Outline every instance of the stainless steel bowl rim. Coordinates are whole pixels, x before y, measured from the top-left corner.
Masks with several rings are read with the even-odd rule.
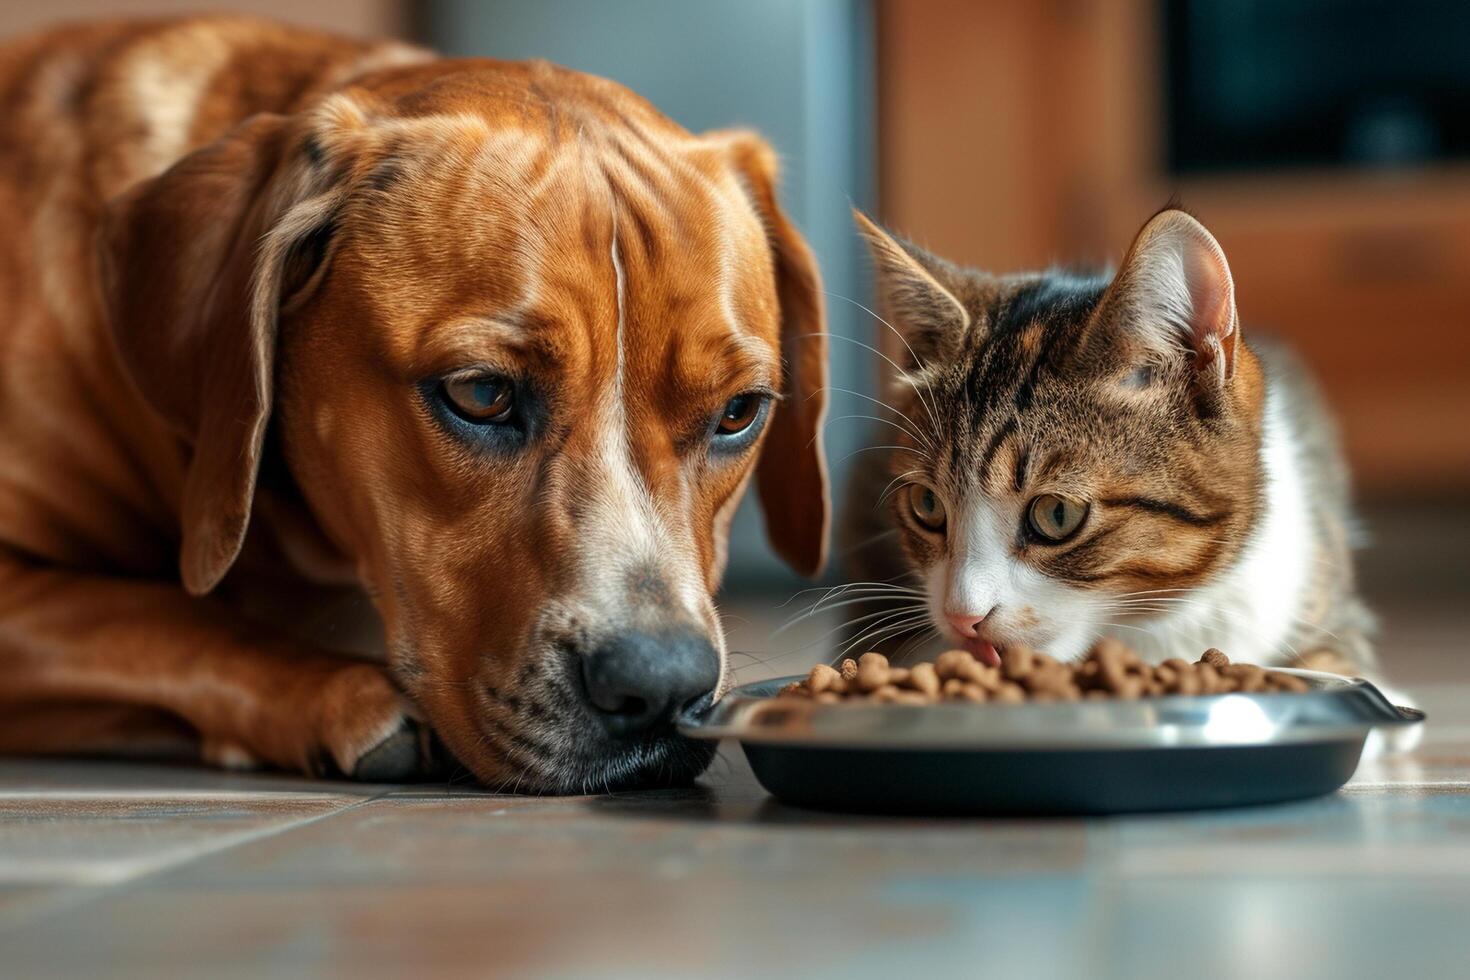
[[[945,703],[925,706],[863,703],[822,704],[807,700],[772,697],[781,685],[803,679],[799,676],[771,679],[734,688],[702,717],[684,719],[678,728],[687,737],[703,739],[732,738],[751,743],[863,749],[1080,751],[1147,748],[1284,745],[1363,738],[1373,727],[1422,723],[1422,711],[1394,706],[1371,682],[1312,671],[1282,669],[1307,681],[1314,688],[1306,693],[1230,694],[1014,705]]]

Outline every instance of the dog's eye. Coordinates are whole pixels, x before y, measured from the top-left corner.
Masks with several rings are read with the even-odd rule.
[[[717,422],[717,432],[721,435],[735,435],[748,429],[757,418],[762,402],[761,397],[753,392],[733,397],[725,406]]]
[[[740,394],[730,399],[707,425],[706,436],[710,452],[729,458],[743,453],[752,446],[762,430],[769,415],[768,409],[774,396],[766,392],[757,390]]]
[[[442,385],[445,400],[457,414],[468,421],[479,424],[504,424],[512,419],[516,408],[514,386],[507,378],[484,375],[447,378]]]
[[[910,484],[908,492],[910,507],[915,517],[921,525],[932,531],[942,531],[946,525],[947,514],[944,504],[932,489],[922,484]]]
[[[1048,542],[1058,543],[1072,536],[1080,527],[1088,514],[1089,506],[1086,502],[1075,501],[1055,494],[1042,494],[1032,500],[1027,510],[1028,525],[1035,535]]]

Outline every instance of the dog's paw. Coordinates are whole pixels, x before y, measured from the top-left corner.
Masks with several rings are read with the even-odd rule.
[[[200,753],[204,762],[225,770],[246,771],[262,768],[264,764],[259,758],[243,745],[236,741],[212,739],[205,739],[200,746]]]
[[[347,774],[352,779],[365,782],[400,782],[424,777],[432,772],[432,755],[427,728],[415,719],[405,717],[401,725],[384,739],[361,754]]]
[[[369,782],[395,782],[430,776],[436,769],[434,744],[429,727],[412,703],[398,691],[382,668],[362,663],[343,668],[333,675],[322,692],[320,735],[323,749],[337,771],[353,779]]]

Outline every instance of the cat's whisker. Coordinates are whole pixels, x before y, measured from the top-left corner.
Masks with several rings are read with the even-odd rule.
[[[900,329],[890,323],[882,317],[853,298],[833,292],[828,289],[823,289],[829,296],[853,305],[880,323],[891,331],[898,338],[898,342],[904,345],[904,350],[908,350],[908,356],[913,357],[914,361],[914,369],[924,372],[929,369],[929,365],[925,363],[908,343],[908,339]],[[919,391],[919,385],[913,385],[914,395],[919,398],[919,402],[929,417],[929,421],[935,430],[936,433],[939,429],[939,412],[926,401],[922,391]],[[901,379],[911,374],[893,362],[890,357],[875,348],[869,347],[869,350],[876,354],[894,367]]]
[[[910,480],[912,477],[922,475],[920,470],[910,468],[891,480],[879,497],[874,509],[881,507],[887,498],[902,481]]]
[[[850,556],[859,550],[875,543],[887,537],[899,534],[901,528],[892,528],[871,536],[863,540],[852,544],[842,550],[839,554],[845,557]]]
[[[923,428],[908,415],[892,405],[882,400],[855,390],[842,387],[829,385],[816,391],[821,392],[838,392],[864,399],[887,410],[907,422],[909,427],[904,430],[928,448],[934,448],[932,439],[924,434]]]
[[[905,347],[917,367],[926,370],[927,366],[918,356],[900,330],[895,327],[885,319],[867,306],[847,296],[823,289],[824,294],[832,298],[840,299],[853,305],[867,313],[892,332]]]
[[[843,421],[854,420],[865,420],[891,426],[921,443],[921,448],[909,447],[902,447],[928,458],[930,454],[927,442],[918,439],[915,434],[902,425],[892,420],[861,413],[853,413],[828,419],[827,424]]]
[[[857,412],[853,412],[844,415],[827,418],[828,422],[851,420],[860,420],[873,421],[891,425],[897,428],[921,442],[927,442],[920,438],[917,432],[901,424],[895,420],[869,414]]]
[[[895,586],[894,581],[910,573],[904,571],[887,580],[879,581],[860,581],[840,584],[835,586],[816,586],[800,590],[794,593],[787,600],[775,608],[783,608],[801,596],[816,592],[822,592],[828,595],[838,595],[846,591],[862,587],[875,587],[886,588],[890,587],[907,588],[903,586]]]
[[[919,632],[912,638],[904,643],[895,653],[891,659],[895,661],[903,657],[918,645],[925,641],[931,633],[936,638],[940,635],[938,630],[932,627],[927,630],[923,630]]]
[[[848,459],[867,451],[883,449],[910,453],[925,461],[932,461],[932,456],[922,448],[893,444],[885,445],[867,445],[844,456],[838,462],[844,462]]]
[[[880,629],[899,620],[911,621],[918,617],[927,617],[927,612],[921,609],[909,608],[883,610],[861,617],[841,623],[817,637],[808,645],[813,645],[827,641],[835,635],[861,627],[862,630]],[[872,620],[863,626],[865,620]],[[863,634],[859,633],[853,635],[860,636]]]
[[[916,619],[888,625],[866,632],[848,643],[840,651],[834,660],[844,657],[857,647],[864,645],[871,647],[885,641],[902,635],[907,632],[922,628],[927,621],[927,616]]]
[[[1116,628],[1127,629],[1145,633],[1149,632],[1146,628],[1120,623],[1106,621],[1076,620],[1071,620],[1055,618],[1048,618],[1048,623],[1067,626],[1095,626],[1101,628]]]
[[[840,339],[863,348],[876,355],[889,364],[901,376],[910,376],[908,372],[877,348],[856,339],[829,332],[807,335],[814,337],[823,337],[831,339]],[[913,389],[936,431],[939,431],[939,412],[924,398],[919,386],[915,385]],[[881,322],[887,322],[878,317]]]
[[[857,604],[887,601],[891,607],[899,602],[912,603],[920,603],[923,599],[911,593],[876,593],[868,595],[832,602],[824,606],[812,608],[792,618],[771,633],[772,639],[783,634],[792,628],[815,617]]]
[[[894,583],[866,583],[866,584],[838,587],[830,590],[814,601],[812,608],[820,607],[824,603],[832,600],[860,594],[921,594],[922,590],[911,586]]]
[[[888,598],[895,599],[913,600],[925,596],[923,590],[904,585],[889,583],[856,583],[850,585],[833,587],[815,600],[812,605],[796,616],[780,629],[784,630],[795,622],[813,615],[856,602]]]
[[[1137,600],[1131,600],[1124,605],[1134,606],[1146,603],[1176,603],[1206,610],[1216,614],[1223,614],[1227,612],[1198,599],[1186,597],[1166,597],[1160,596],[1149,599]],[[1305,618],[1291,614],[1287,614],[1289,619],[1296,623],[1319,631],[1335,640],[1342,639],[1338,635],[1314,622]]]
[[[895,445],[875,445],[860,448],[841,457],[838,462],[840,464],[862,453],[881,450],[894,450],[914,453],[924,459],[929,459],[928,455],[919,450],[910,447]]]
[[[1252,626],[1241,616],[1233,611],[1221,609],[1201,603],[1199,615],[1205,621],[1200,624],[1207,630],[1226,630],[1233,629],[1242,631],[1256,640],[1268,646],[1275,646],[1271,638]],[[1172,622],[1168,619],[1170,613],[1177,612],[1177,608],[1167,606],[1150,608],[1149,603],[1179,602],[1199,601],[1195,600],[1169,599],[1161,597],[1150,600],[1138,600],[1131,608],[1154,612],[1164,618],[1155,624],[1183,636],[1185,623]],[[1291,643],[1283,638],[1278,643],[1295,655],[1296,649]]]
[[[874,631],[878,631],[901,622],[915,622],[929,618],[927,608],[920,606],[910,606],[905,608],[881,611],[879,616],[848,637],[850,641],[857,642]],[[841,625],[834,631],[851,630],[862,620],[854,620]]]
[[[1123,598],[1168,593],[1186,592],[1193,591],[1194,587],[1176,587],[1174,588],[1166,588],[1142,590],[1134,592],[1122,593],[1111,598]]]
[[[861,595],[854,595],[833,599],[812,607],[796,615],[773,634],[778,635],[794,624],[816,616],[828,613],[857,604],[886,601],[922,601],[922,597],[915,593],[907,592],[871,592]]]
[[[773,670],[769,661],[744,651],[730,651],[726,656],[731,657],[742,656],[752,662],[740,665],[730,664],[730,672],[732,676],[739,676],[741,672],[749,669],[754,666],[764,667],[768,670]]]

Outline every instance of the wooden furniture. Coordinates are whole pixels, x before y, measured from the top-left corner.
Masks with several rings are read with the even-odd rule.
[[[1375,498],[1459,496],[1470,487],[1470,201],[1470,165],[1380,173],[1332,171],[1175,178],[1163,170],[1164,78],[1160,59],[1160,13],[1152,3],[1105,0],[880,0],[877,10],[881,219],[948,257],[987,268],[1013,270],[1060,262],[1116,261],[1141,223],[1174,193],[1214,231],[1231,259],[1245,329],[1269,330],[1290,340],[1314,368],[1340,418],[1359,488]]]

